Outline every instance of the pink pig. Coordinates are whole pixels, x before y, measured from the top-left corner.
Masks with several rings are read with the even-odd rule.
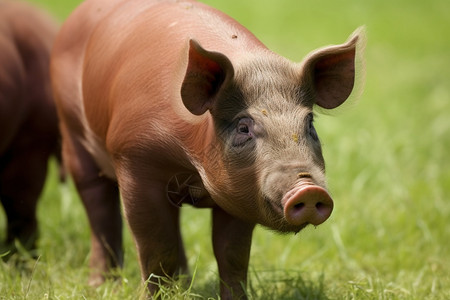
[[[134,237],[140,261],[142,279],[146,280],[150,274],[167,275],[188,271],[180,230],[179,217],[181,203],[211,208],[213,217],[212,240],[221,279],[221,298],[227,299],[244,297],[253,228],[257,223],[281,232],[298,232],[309,224],[319,225],[329,217],[333,208],[333,202],[326,188],[321,146],[313,124],[313,105],[331,109],[341,105],[352,92],[355,79],[355,57],[359,55],[360,33],[356,33],[344,44],[325,48],[312,53],[300,64],[293,63],[269,50],[253,35],[236,21],[219,11],[195,1],[107,0],[91,0],[83,3],[64,24],[55,44],[51,64],[52,82],[61,122],[64,158],[86,208],[92,229],[91,282],[100,284],[104,272],[123,263],[119,191],[122,199],[124,214]],[[150,293],[157,291],[157,286],[149,284]]]

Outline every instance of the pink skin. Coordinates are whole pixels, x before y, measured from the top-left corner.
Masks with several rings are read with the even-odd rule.
[[[287,193],[285,195],[282,200],[284,208],[284,215],[288,223],[296,226],[310,224],[317,226],[326,221],[331,214],[333,207],[333,200],[325,189],[316,185],[309,183],[302,183],[297,185]]]

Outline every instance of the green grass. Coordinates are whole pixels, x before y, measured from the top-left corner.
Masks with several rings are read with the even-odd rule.
[[[354,29],[363,24],[367,25],[368,41],[366,52],[367,72],[365,92],[357,104],[334,115],[320,115],[317,119],[317,129],[323,143],[330,189],[335,201],[335,209],[330,220],[317,228],[309,228],[294,236],[281,236],[262,228],[257,228],[253,242],[248,293],[252,299],[450,299],[450,121],[450,5],[447,0],[351,1],[248,0],[208,1],[237,19],[251,30],[273,50],[298,62],[311,50],[329,44],[343,42]],[[121,272],[121,283],[109,282],[95,290],[87,285],[89,242],[89,231],[83,209],[72,185],[62,186],[56,178],[55,165],[39,205],[40,232],[40,260],[29,260],[19,269],[14,262],[0,263],[0,299],[135,299],[143,293],[136,255],[128,230],[124,228],[126,245],[125,267]],[[191,271],[195,275],[192,288],[177,281],[164,291],[165,299],[217,299],[217,271],[211,248],[208,211],[186,208],[183,212],[183,230]],[[67,16],[78,1],[33,0],[48,8],[61,19]],[[4,222],[0,226],[3,238]]]

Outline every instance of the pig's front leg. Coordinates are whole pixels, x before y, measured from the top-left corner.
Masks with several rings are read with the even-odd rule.
[[[213,209],[213,243],[214,253],[217,260],[220,278],[221,280],[220,289],[221,299],[246,299],[245,291],[249,261],[252,235],[254,224],[250,224],[240,220],[230,215],[218,207]]]
[[[187,263],[181,236],[179,222],[179,209],[171,204],[167,198],[165,190],[165,183],[153,180],[149,180],[139,174],[134,174],[130,176],[119,178],[122,195],[125,214],[127,220],[135,241],[140,261],[142,280],[147,280],[151,274],[162,276],[173,276],[187,271]],[[153,283],[157,281],[153,278],[148,286],[151,295],[158,291],[158,286]]]

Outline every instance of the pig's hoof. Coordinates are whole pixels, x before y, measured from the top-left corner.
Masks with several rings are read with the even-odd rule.
[[[89,277],[88,284],[88,285],[95,288],[95,287],[99,287],[101,285],[105,282],[105,278],[102,275],[98,274],[93,274]]]

